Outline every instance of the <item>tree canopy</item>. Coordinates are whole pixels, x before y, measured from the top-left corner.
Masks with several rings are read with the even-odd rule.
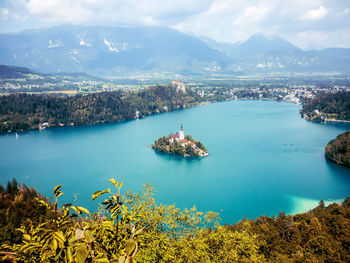
[[[54,203],[49,202],[34,195],[29,198],[41,212],[27,213],[18,206],[11,207],[11,213],[23,212],[21,226],[11,226],[20,239],[1,239],[0,256],[2,260],[22,262],[222,262],[350,262],[350,228],[350,197],[340,205],[335,203],[326,207],[322,200],[319,206],[309,212],[295,215],[287,215],[282,212],[276,217],[261,216],[255,220],[244,219],[233,225],[220,225],[218,214],[211,212],[203,213],[194,208],[181,210],[174,205],[159,204],[154,197],[154,188],[146,184],[141,193],[121,192],[123,183],[110,178],[111,188],[97,191],[92,195],[92,200],[105,196],[98,212],[91,215],[87,209],[76,205],[66,204],[58,209],[57,200],[63,194],[61,185],[54,187]],[[1,206],[0,213],[8,221],[1,221],[2,229],[9,225],[6,203],[14,199],[21,203],[20,197],[28,190],[12,181],[7,189],[0,187]],[[41,214],[50,216],[38,220]]]
[[[61,95],[46,95],[19,93],[15,94],[0,96],[0,133],[13,132],[35,129],[38,129],[38,123],[48,122],[49,127],[71,126],[82,125],[89,125],[101,123],[124,121],[139,117],[141,118],[151,114],[185,108],[197,104],[200,98],[198,94],[189,89],[184,93],[169,85],[155,85],[140,91],[132,92],[117,91],[109,92],[99,92],[86,95],[77,95],[73,96]]]

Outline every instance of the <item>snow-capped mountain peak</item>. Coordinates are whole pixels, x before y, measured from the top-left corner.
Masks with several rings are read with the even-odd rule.
[[[104,40],[104,44],[108,47],[109,51],[114,52],[120,52],[118,48],[116,47],[112,41],[108,41],[105,37]]]

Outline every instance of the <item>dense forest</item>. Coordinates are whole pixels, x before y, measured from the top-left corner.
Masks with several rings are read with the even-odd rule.
[[[276,217],[262,216],[255,220],[244,219],[233,225],[220,225],[217,213],[210,212],[206,213],[198,212],[196,208],[181,210],[172,205],[158,204],[154,198],[154,190],[150,185],[145,185],[142,193],[133,193],[129,191],[120,195],[122,184],[111,178],[112,187],[102,191],[95,192],[92,196],[92,200],[104,196],[104,200],[100,206],[99,212],[90,215],[89,211],[82,207],[65,204],[59,209],[57,204],[59,197],[63,194],[61,185],[54,187],[54,199],[52,203],[36,197],[37,193],[24,186],[20,186],[14,181],[10,183],[7,188],[2,187],[0,200],[1,228],[16,234],[14,238],[2,237],[0,248],[0,256],[3,261],[12,262],[130,262],[278,262],[350,262],[350,197],[340,205],[335,203],[326,207],[323,201],[320,201],[319,206],[309,212],[295,215],[287,215],[282,212]],[[22,213],[20,222],[16,222],[15,214]],[[34,193],[24,197],[27,192]],[[16,230],[20,223],[24,225]]]
[[[311,120],[316,121],[339,120],[345,120],[350,121],[350,92],[340,92],[336,93],[332,93],[320,94],[317,95],[307,103],[304,103],[301,112],[305,118]]]
[[[345,166],[350,168],[350,131],[345,132],[339,135],[333,140],[328,143],[325,150],[325,156],[327,159],[337,163],[338,164]]]
[[[29,221],[26,219],[30,218],[33,224],[37,225],[52,217],[52,213],[40,205],[35,198],[39,198],[41,200],[46,200],[46,198],[41,195],[33,188],[29,188],[25,185],[19,185],[15,179],[10,182],[8,182],[7,187],[0,185],[0,243],[8,242],[17,243],[21,241],[21,233],[15,230],[22,225],[28,225]]]
[[[188,142],[189,143],[184,146],[181,145],[181,142],[174,140],[174,142],[169,142],[169,140],[173,135],[174,134],[170,134],[170,135],[166,137],[165,136],[159,137],[151,147],[157,151],[158,151],[166,153],[171,154],[186,156],[196,157],[200,156],[199,149],[207,154],[207,150],[205,146],[199,141],[194,140],[191,135],[186,135],[184,140]]]
[[[85,95],[68,96],[48,95],[40,95],[26,94],[22,93],[0,96],[0,133],[21,131],[34,129],[38,129],[39,123],[48,122],[49,127],[53,127],[83,125],[88,125],[100,123],[123,121],[135,118],[147,116],[151,114],[185,108],[194,105],[199,102],[200,98],[198,94],[189,89],[184,92],[171,85],[166,85],[162,86],[156,85],[140,91],[132,92],[115,91],[113,92],[102,92]]]

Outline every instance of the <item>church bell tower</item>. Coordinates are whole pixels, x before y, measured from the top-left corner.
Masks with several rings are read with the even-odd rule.
[[[181,123],[181,127],[179,133],[179,139],[182,140],[184,139],[184,130],[182,125]]]

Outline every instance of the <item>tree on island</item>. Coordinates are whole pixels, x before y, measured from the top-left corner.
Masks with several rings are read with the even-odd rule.
[[[197,142],[196,143],[197,147],[205,152],[207,152],[207,150],[205,146],[199,141]]]

